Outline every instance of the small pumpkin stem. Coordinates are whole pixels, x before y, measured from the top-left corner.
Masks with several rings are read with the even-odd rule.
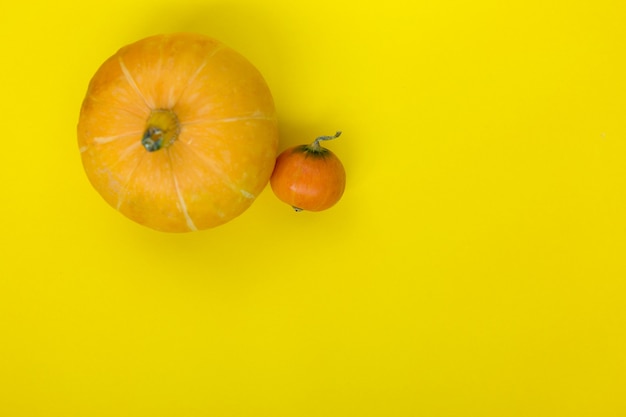
[[[310,146],[311,150],[315,151],[319,151],[321,148],[321,146],[319,142],[322,141],[331,140],[337,138],[341,135],[342,131],[338,131],[334,134],[336,135],[328,136],[321,136],[315,139],[315,140]]]
[[[153,152],[162,148],[163,142],[163,131],[157,127],[151,126],[146,129],[143,137],[141,142],[144,147],[148,152]]]
[[[170,146],[177,138],[180,132],[180,125],[176,115],[170,110],[164,109],[152,110],[146,125],[146,129],[142,138],[141,142],[145,149],[150,152],[156,151],[164,147]]]

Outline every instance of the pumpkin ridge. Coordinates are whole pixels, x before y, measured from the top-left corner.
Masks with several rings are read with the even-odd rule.
[[[132,144],[127,147],[124,151],[120,152],[118,160],[112,164],[111,163],[111,168],[113,168],[117,167],[120,163],[124,161],[129,154],[135,150],[139,149],[141,147],[141,143],[138,141],[134,141]]]
[[[135,81],[126,65],[123,60],[122,55],[118,55],[118,60],[122,71],[127,81],[131,87],[139,96],[143,101],[149,109],[155,108],[154,103],[150,103],[145,95],[141,91]]]
[[[211,53],[207,55],[199,66],[189,78],[188,82],[186,84],[182,89],[178,98],[174,102],[171,107],[173,110],[177,104],[181,99],[187,91],[192,84],[193,84],[197,77],[200,73],[206,66],[209,62],[211,58],[212,58],[221,50],[225,48],[225,45],[217,45],[215,49]]]
[[[172,174],[173,181],[181,212],[183,215],[186,223],[190,230],[191,231],[196,231],[198,230],[191,217],[190,217],[186,203],[179,185],[178,179],[175,172],[174,167],[169,149],[166,148],[165,150],[168,157],[168,162],[170,166],[170,170]]]
[[[229,123],[234,122],[254,120],[265,120],[272,121],[276,120],[276,115],[252,114],[254,115],[243,116],[229,117],[225,117],[209,119],[200,119],[190,120],[185,122],[181,122],[181,127],[192,125],[201,124],[205,123],[208,124]]]
[[[236,193],[242,195],[247,198],[251,199],[255,198],[254,194],[237,186],[230,176],[224,172],[224,170],[216,164],[216,162],[208,158],[201,153],[193,152],[193,155],[198,158],[216,174],[216,176],[220,178],[221,182]],[[192,150],[195,150],[192,144],[181,141],[177,141],[183,144]]]
[[[143,152],[139,158],[136,164],[133,168],[129,173],[120,191],[116,208],[119,212],[121,207],[125,200],[125,195],[126,197],[128,187],[135,173],[143,161],[147,153]]]
[[[118,104],[114,106],[112,106],[112,107],[118,110],[123,111],[129,114],[137,117],[143,119],[145,116],[145,114],[140,114],[134,111],[127,107]],[[105,101],[100,98],[96,95],[90,92],[86,98],[87,99],[96,103],[105,103]]]
[[[134,132],[130,132],[121,134],[106,136],[101,136],[95,137],[92,139],[92,143],[95,144],[101,145],[103,144],[107,144],[126,137],[136,135],[141,135],[143,131],[132,131]]]

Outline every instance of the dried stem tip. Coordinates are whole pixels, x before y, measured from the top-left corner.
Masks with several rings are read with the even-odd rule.
[[[341,135],[342,131],[338,131],[334,134],[336,135],[328,136],[321,136],[315,139],[315,141],[310,145],[310,149],[314,151],[318,151],[322,148],[319,142],[322,141],[331,140],[337,138]]]

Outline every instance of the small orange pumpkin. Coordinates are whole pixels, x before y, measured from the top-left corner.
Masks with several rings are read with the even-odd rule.
[[[276,158],[278,142],[277,118],[270,90],[259,71],[241,55],[218,41],[198,34],[181,33],[149,37],[124,47],[103,63],[90,82],[81,110],[78,126],[78,143],[85,171],[92,185],[109,204],[134,221],[159,231],[180,232],[200,230],[223,224],[244,212],[268,183]]]
[[[273,191],[280,200],[290,205],[298,212],[303,210],[312,211],[321,211],[330,208],[340,200],[345,190],[346,178],[345,170],[339,158],[331,151],[321,146],[320,141],[330,140],[339,137],[342,132],[338,132],[333,136],[320,136],[312,144],[295,146],[284,151],[278,156],[270,182]]]

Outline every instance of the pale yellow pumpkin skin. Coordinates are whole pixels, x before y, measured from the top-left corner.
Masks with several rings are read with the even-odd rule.
[[[261,74],[252,64],[234,50],[215,40],[198,34],[181,33],[149,37],[124,47],[103,63],[90,82],[81,110],[78,126],[78,143],[85,171],[92,185],[110,205],[137,223],[165,232],[187,232],[215,227],[235,218],[246,210],[268,183],[276,160],[278,141],[277,119],[271,93]],[[141,143],[149,126],[156,125],[169,134],[159,150],[149,151]]]

